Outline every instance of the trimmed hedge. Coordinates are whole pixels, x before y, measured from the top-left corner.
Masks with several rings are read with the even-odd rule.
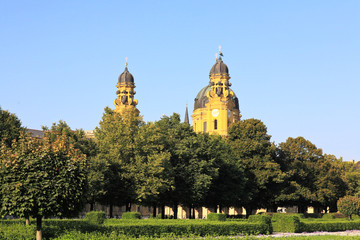
[[[230,222],[217,221],[187,220],[188,221],[170,220],[160,220],[154,221],[142,220],[143,224],[138,221],[130,221],[126,224],[108,225],[106,231],[111,232],[115,232],[116,234],[125,235],[132,237],[136,237],[145,236],[149,237],[170,236],[179,236],[183,237],[194,236],[226,236],[244,234],[248,235],[259,234],[264,234],[268,233],[268,225],[258,222],[255,223],[228,221]]]
[[[106,218],[106,216],[105,212],[101,211],[91,211],[87,213],[85,217],[85,221],[86,221],[91,224],[94,224],[99,225],[103,224]]]
[[[86,221],[82,220],[69,220],[45,219],[43,222],[43,235],[44,239],[52,239],[66,235],[70,232],[79,234],[85,239],[97,239],[96,237],[92,238],[93,234],[96,236],[114,236],[114,240],[118,236],[122,236],[122,239],[134,237],[153,237],[170,236],[174,237],[209,236],[229,236],[242,234],[246,235],[267,234],[269,230],[268,225],[258,222],[236,221],[231,221],[227,222],[219,221],[189,220],[132,220],[132,221],[117,219],[111,219],[110,223],[105,222],[103,225],[98,225],[90,224]],[[33,239],[35,235],[35,226],[34,221],[28,230],[32,232],[27,233],[24,224],[20,224],[21,229],[13,226],[20,223],[13,222],[10,224],[4,224],[0,221],[0,239]],[[3,237],[3,233],[4,225],[8,230],[5,232],[12,231],[12,237]],[[18,238],[26,233],[28,237]],[[69,239],[78,239],[76,238],[70,238],[70,233]],[[64,237],[63,239],[68,239]]]
[[[328,214],[324,214],[322,217],[322,219],[335,219],[342,218],[346,218],[346,216],[344,214],[340,213],[326,213]]]
[[[297,214],[292,215],[278,214],[274,214],[272,220],[273,231],[276,232],[280,232],[297,233],[302,232],[302,224]]]
[[[0,239],[12,240],[16,240],[20,239],[25,240],[32,240],[35,238],[36,234],[36,226],[34,225],[25,226],[25,221],[23,221],[23,223],[13,221],[11,225],[6,223],[5,224],[3,223],[7,221],[1,221],[0,224]]]
[[[226,221],[226,214],[220,213],[209,213],[207,217],[207,220],[214,221]]]
[[[138,212],[125,212],[124,214],[123,212],[121,219],[141,219],[141,214]]]
[[[352,230],[356,230],[360,229],[360,221],[329,221],[327,222],[309,222],[301,223],[301,230],[304,232],[329,231],[327,232],[341,231]]]
[[[252,223],[250,222],[258,222],[264,224],[268,226],[268,230],[267,231],[268,233],[272,233],[273,231],[272,223],[271,221],[271,217],[267,215],[250,215],[248,221],[248,222]]]

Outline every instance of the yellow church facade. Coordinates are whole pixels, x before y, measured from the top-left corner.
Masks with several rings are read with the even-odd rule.
[[[238,122],[241,117],[238,99],[233,91],[230,87],[231,85],[229,71],[227,66],[221,59],[222,54],[219,50],[219,56],[210,71],[209,78],[210,79],[209,84],[200,90],[194,101],[194,110],[192,116],[193,124],[193,128],[196,133],[202,132],[206,132],[210,134],[215,134],[223,136],[228,136],[228,129],[231,123]]]

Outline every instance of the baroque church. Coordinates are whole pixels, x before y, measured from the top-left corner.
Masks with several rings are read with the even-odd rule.
[[[228,129],[231,123],[240,121],[241,116],[239,108],[239,101],[231,87],[229,69],[222,59],[223,55],[219,49],[219,54],[215,63],[210,70],[209,77],[209,84],[202,88],[194,99],[194,109],[192,115],[193,128],[196,133],[203,132],[220,135],[226,137],[228,134]],[[117,90],[116,93],[117,97],[114,101],[115,111],[121,114],[128,109],[133,108],[139,113],[139,111],[136,107],[139,102],[134,98],[135,90],[134,76],[129,72],[126,61],[125,69],[120,75],[116,86]],[[142,216],[148,216],[153,213],[153,209],[150,207],[131,205],[131,211],[141,212]],[[212,209],[203,207],[195,209],[195,218],[206,218],[208,213],[213,212]],[[242,214],[245,210],[241,208],[224,208],[222,212],[232,215]],[[177,218],[187,218],[188,209],[185,207],[178,206]],[[125,211],[125,207],[114,207],[113,211],[115,216],[120,216]],[[165,215],[174,215],[173,208],[166,207],[161,211],[165,211]],[[98,210],[102,210],[107,212],[107,207],[103,206],[94,206]],[[188,110],[186,106],[185,122],[189,123]],[[157,209],[157,213],[160,213],[161,209]]]
[[[239,101],[231,87],[229,71],[227,66],[222,59],[223,53],[219,50],[219,56],[209,72],[209,83],[199,91],[194,101],[194,110],[192,116],[193,129],[196,133],[201,132],[207,132],[210,134],[216,134],[227,137],[229,125],[240,120],[241,116],[239,108]],[[134,99],[135,91],[134,77],[128,70],[126,63],[124,72],[119,75],[117,86],[117,97],[114,101],[115,111],[121,114],[121,113],[130,108],[136,108],[138,101]],[[185,121],[189,123],[188,112],[186,108]]]

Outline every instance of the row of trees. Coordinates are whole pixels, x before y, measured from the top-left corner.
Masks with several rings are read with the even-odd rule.
[[[35,215],[29,210],[37,204],[38,216],[53,215],[68,216],[74,208],[80,209],[81,203],[99,203],[110,206],[110,216],[113,206],[127,206],[128,211],[133,203],[148,206],[159,207],[172,206],[176,218],[178,204],[189,208],[189,217],[194,216],[194,209],[203,206],[212,208],[235,207],[245,207],[248,215],[258,208],[265,208],[274,212],[278,206],[298,206],[300,212],[305,212],[307,206],[335,211],[337,199],[346,195],[360,195],[360,171],[354,163],[344,162],[332,155],[323,154],[321,149],[302,137],[289,138],[284,142],[277,145],[273,143],[265,125],[258,119],[246,119],[230,126],[228,139],[206,134],[195,134],[189,125],[181,122],[178,114],[162,117],[159,121],[144,123],[136,112],[129,111],[121,115],[106,107],[102,120],[95,132],[95,141],[86,138],[82,130],[72,131],[66,123],[61,121],[48,128],[43,128],[48,132],[42,140],[31,138],[21,133],[22,129],[18,123],[9,127],[6,121],[1,121],[0,130],[2,145],[0,169],[1,173],[1,207],[3,214],[11,214],[19,216]],[[0,109],[2,118],[17,122],[16,116]],[[46,205],[55,211],[46,212],[41,204],[50,200],[59,206]],[[31,198],[27,197],[38,190],[53,197],[49,198],[36,194]],[[15,189],[19,189],[13,195],[8,194]],[[46,187],[58,189],[49,191]],[[36,187],[29,187],[36,183]]]

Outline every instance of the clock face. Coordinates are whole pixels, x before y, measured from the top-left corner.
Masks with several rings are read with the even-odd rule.
[[[217,117],[219,114],[219,110],[218,109],[214,109],[212,112],[213,117]]]

